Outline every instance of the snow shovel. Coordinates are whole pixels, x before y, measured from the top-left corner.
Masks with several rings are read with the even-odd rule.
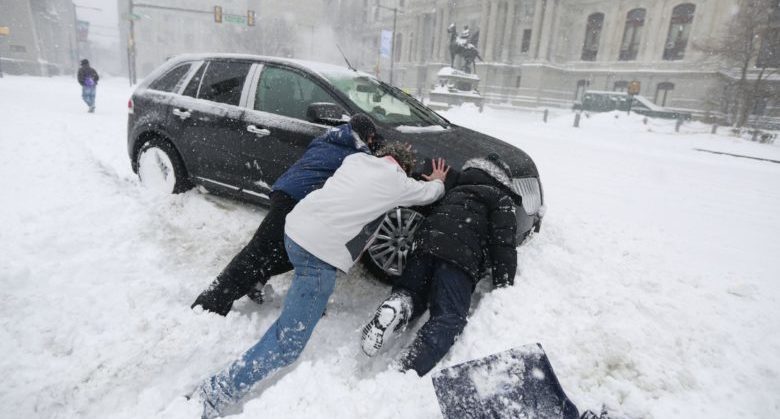
[[[561,387],[541,344],[527,345],[443,369],[433,374],[432,380],[444,419],[520,418],[557,419],[577,419],[579,415],[577,408],[568,398]]]

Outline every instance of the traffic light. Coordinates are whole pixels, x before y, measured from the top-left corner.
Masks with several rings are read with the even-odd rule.
[[[222,11],[222,7],[220,6],[214,6],[214,21],[217,23],[222,23],[223,17]]]
[[[247,15],[247,25],[250,26],[255,26],[255,12],[252,10],[248,10]]]

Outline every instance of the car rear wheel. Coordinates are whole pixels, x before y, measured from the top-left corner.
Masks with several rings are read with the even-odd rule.
[[[163,140],[155,139],[147,142],[140,149],[138,155],[138,174],[143,185],[155,193],[164,194],[180,193],[190,189],[192,185],[187,178],[185,167],[179,155],[171,144]]]
[[[406,264],[407,259],[413,250],[413,243],[414,235],[424,217],[419,212],[406,208],[396,208],[387,212],[380,224],[376,238],[367,249],[363,256],[364,263],[370,272],[385,282],[392,283],[401,275]]]

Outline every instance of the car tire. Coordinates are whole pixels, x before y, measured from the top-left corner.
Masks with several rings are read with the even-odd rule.
[[[184,192],[192,188],[193,184],[189,181],[186,169],[180,156],[171,143],[161,139],[152,139],[143,144],[137,155],[138,174],[142,184],[156,193],[163,194],[176,194]]]
[[[377,236],[362,255],[362,260],[368,271],[380,280],[392,285],[404,270],[407,260],[414,249],[414,235],[424,218],[422,214],[412,209],[399,207],[388,211],[380,224]]]

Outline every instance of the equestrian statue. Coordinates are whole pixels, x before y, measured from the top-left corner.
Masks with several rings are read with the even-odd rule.
[[[449,36],[450,43],[451,67],[454,68],[455,59],[458,54],[463,58],[463,65],[462,70],[466,73],[476,73],[476,69],[475,60],[484,61],[478,52],[477,48],[479,37],[479,30],[473,32],[475,33],[470,33],[469,26],[465,25],[463,32],[458,36],[456,26],[453,22],[447,29]]]

